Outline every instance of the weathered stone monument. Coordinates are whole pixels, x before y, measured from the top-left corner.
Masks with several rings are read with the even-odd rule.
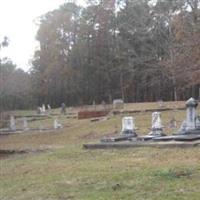
[[[186,130],[192,130],[196,128],[196,120],[195,122],[197,114],[196,111],[196,107],[198,106],[198,102],[193,98],[190,98],[186,103],[187,110],[186,111],[187,115],[186,116],[186,123],[187,125]]]
[[[164,136],[165,134],[163,132],[163,127],[161,119],[161,113],[159,112],[156,112],[152,113],[152,122],[151,133],[150,131],[149,135],[156,136]]]
[[[15,120],[14,116],[11,116],[10,119],[10,130],[15,131],[16,131],[16,127]]]
[[[198,101],[191,97],[186,103],[186,120],[182,123],[181,127],[178,132],[178,134],[200,134],[200,118],[197,114],[197,113],[196,109],[198,105]]]
[[[113,108],[116,109],[123,109],[124,107],[124,101],[121,99],[117,99],[113,100]]]
[[[132,135],[136,137],[137,136],[136,131],[135,122],[133,117],[129,116],[127,117],[123,117],[122,122],[122,129],[121,134],[124,135]]]

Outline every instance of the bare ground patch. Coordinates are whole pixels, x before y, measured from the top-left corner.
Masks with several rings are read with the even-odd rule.
[[[80,139],[84,139],[91,140],[101,139],[103,137],[109,137],[116,136],[117,133],[116,132],[108,133],[101,134],[96,132],[90,132],[90,133],[80,136]]]
[[[11,156],[22,155],[29,154],[29,155],[33,154],[32,155],[40,153],[43,153],[55,150],[55,149],[59,149],[63,147],[64,146],[54,145],[43,145],[38,148],[36,149],[24,149],[20,150],[14,149],[0,149],[0,160],[3,159],[10,158]]]

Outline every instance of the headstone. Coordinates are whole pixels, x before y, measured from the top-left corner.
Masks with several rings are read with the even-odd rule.
[[[58,120],[56,119],[54,119],[54,125],[53,123],[54,129],[58,129],[63,127],[62,126],[59,122],[58,124]]]
[[[113,100],[113,108],[116,109],[123,109],[124,107],[124,101],[121,99],[117,99]]]
[[[196,127],[195,123],[196,117],[196,108],[198,104],[196,100],[194,98],[190,98],[186,103],[186,109],[187,107],[186,114],[187,112],[186,117],[186,123],[187,125],[186,130],[194,130]]]
[[[155,112],[153,113],[152,114],[152,129],[162,129],[163,128],[160,115],[160,112]]]
[[[23,118],[23,130],[27,131],[28,129],[29,131],[27,119],[25,118]]]
[[[163,127],[161,119],[161,113],[159,112],[156,112],[152,113],[152,122],[151,133],[150,131],[149,135],[153,135],[160,136],[164,135],[163,131]]]
[[[16,129],[15,119],[14,116],[11,116],[10,119],[10,129],[13,131],[17,130]]]
[[[46,110],[45,105],[44,103],[42,106],[42,114],[45,114]]]
[[[126,117],[123,117],[122,120],[122,128],[121,135],[114,137],[105,138],[101,139],[101,142],[106,143],[113,142],[128,141],[133,140],[137,138],[136,129],[135,125],[134,118],[130,116]]]
[[[37,114],[41,114],[42,110],[42,108],[38,106],[37,109]]]
[[[47,106],[48,114],[52,113],[51,112],[51,106],[48,104]]]
[[[128,134],[137,136],[136,132],[135,121],[134,123],[134,118],[130,116],[126,117],[123,117],[122,122],[122,129],[121,133],[124,135],[127,135]]]
[[[66,107],[65,103],[62,103],[61,106],[61,114],[66,114]]]
[[[173,117],[169,122],[169,128],[176,128],[177,126],[177,122],[175,118]]]

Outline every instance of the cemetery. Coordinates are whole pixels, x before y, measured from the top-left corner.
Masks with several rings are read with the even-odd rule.
[[[35,114],[31,114],[27,116],[15,116],[11,114],[10,115],[10,119],[5,120],[1,119],[1,121],[5,124],[3,128],[1,126],[0,131],[0,135],[15,134],[25,132],[37,131],[41,132],[50,131],[54,131],[57,129],[61,128],[62,126],[58,121],[57,116],[59,115],[51,113],[50,105],[49,104],[47,105],[48,109],[48,110],[45,109],[45,105],[43,103],[42,107],[38,107],[37,109],[37,113]],[[52,120],[52,126],[46,126],[40,122],[43,121],[41,120],[46,120],[44,119],[48,119]],[[35,125],[30,127],[29,128],[29,124],[33,124],[34,121],[39,121],[40,123],[36,126]]]
[[[1,24],[0,39],[0,200],[138,200],[200,200],[200,194],[200,8],[200,0],[50,0],[11,1],[1,1],[0,20]]]
[[[84,144],[84,147],[89,149],[106,148],[104,149],[110,148],[143,147],[141,146],[158,147],[189,147],[196,146],[200,145],[200,118],[196,110],[198,103],[194,98],[190,98],[186,103],[186,119],[182,123],[180,129],[176,133],[172,133],[172,135],[168,136],[163,132],[164,127],[161,120],[161,112],[152,112],[152,120],[151,131],[147,135],[137,136],[135,122],[132,117],[124,117],[122,120],[122,130],[119,136],[101,139],[101,143],[93,144]]]
[[[30,192],[34,192],[34,196],[53,199],[73,197],[76,199],[84,199],[86,193],[90,196],[92,190],[95,199],[102,195],[110,199],[117,199],[118,195],[128,200],[127,192],[136,199],[144,198],[146,194],[152,195],[150,199],[158,198],[159,193],[152,192],[159,188],[159,184],[163,184],[162,194],[174,199],[177,188],[183,188],[184,191],[192,190],[194,192],[187,192],[185,196],[194,199],[198,196],[199,170],[199,124],[198,119],[199,107],[193,98],[186,102],[163,102],[162,109],[167,109],[164,111],[160,111],[160,106],[157,102],[124,104],[123,107],[116,108],[112,108],[106,116],[92,118],[78,119],[78,113],[85,110],[94,111],[104,110],[103,105],[93,105],[73,108],[65,107],[65,113],[63,113],[61,107],[56,109],[52,109],[50,114],[37,114],[36,111],[19,111],[13,112],[8,121],[7,127],[1,128],[0,139],[0,152],[2,180],[0,184],[4,195],[12,199],[13,194],[19,196],[23,194],[24,198],[29,198]],[[168,183],[170,179],[173,183],[178,185],[173,187]],[[12,188],[12,192],[9,192],[8,185]],[[141,192],[141,188],[145,188],[145,193]],[[183,195],[182,189],[178,194]],[[111,113],[118,110],[120,113]],[[189,114],[193,118],[188,118]],[[52,187],[50,192],[48,187]],[[115,105],[109,105],[110,108]],[[188,189],[185,187],[189,184]],[[23,183],[26,181],[27,185]]]

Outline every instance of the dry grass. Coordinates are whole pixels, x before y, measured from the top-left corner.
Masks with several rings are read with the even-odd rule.
[[[134,199],[144,199],[155,200],[166,199],[171,200],[186,199],[196,200],[200,199],[200,159],[199,148],[183,149],[162,149],[146,148],[115,150],[99,150],[91,151],[82,149],[82,144],[86,142],[98,141],[103,135],[116,134],[120,131],[122,114],[104,121],[92,122],[88,119],[84,120],[70,119],[65,116],[59,116],[59,119],[65,127],[55,132],[44,132],[26,133],[15,135],[0,137],[0,149],[45,149],[48,151],[41,153],[34,153],[12,156],[0,161],[0,199],[5,200],[49,199],[50,200],[64,199],[89,200],[99,199],[103,200]],[[151,113],[147,113],[141,112],[134,115],[139,134],[148,133],[151,122]],[[184,119],[185,111],[168,111],[162,113],[163,124],[167,125],[171,117],[175,117],[179,123]],[[53,119],[48,117],[46,120],[32,122],[31,126],[36,127],[41,123],[46,126],[51,127]],[[127,105],[131,107],[142,108],[147,104],[138,104],[136,105]],[[172,132],[172,130],[166,127],[166,132]],[[148,104],[148,108],[155,106]]]

